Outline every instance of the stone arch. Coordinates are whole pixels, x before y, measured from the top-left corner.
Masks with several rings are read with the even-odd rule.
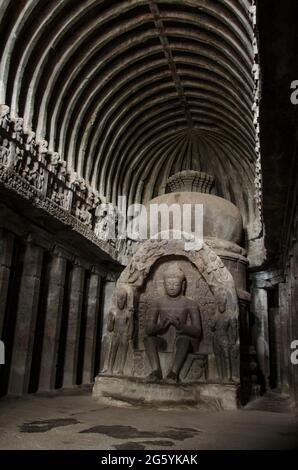
[[[226,291],[226,307],[230,314],[238,317],[238,303],[236,290],[234,280],[230,272],[224,265],[220,257],[203,242],[198,250],[187,250],[184,243],[189,240],[189,235],[182,233],[181,239],[159,240],[151,239],[143,242],[137,250],[132,259],[121,275],[117,283],[117,288],[122,287],[126,288],[129,296],[129,301],[134,308],[138,302],[140,291],[158,260],[164,257],[175,257],[180,256],[189,260],[191,264],[195,266],[210,288],[216,300],[222,291]]]

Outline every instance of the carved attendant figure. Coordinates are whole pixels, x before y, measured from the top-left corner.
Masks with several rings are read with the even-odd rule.
[[[159,357],[158,348],[159,337],[168,331],[171,325],[176,329],[175,350],[173,354],[172,366],[167,376],[167,381],[173,383],[178,381],[180,371],[183,365],[190,348],[192,339],[197,339],[201,337],[201,319],[199,310],[195,302],[184,296],[184,293],[186,280],[184,272],[174,263],[164,274],[164,284],[166,295],[154,301],[148,313],[150,319],[147,328],[147,336],[144,340],[146,351],[152,370],[152,372],[146,380],[151,381],[157,381],[162,379],[162,375]]]
[[[123,374],[126,361],[129,343],[132,339],[133,333],[133,311],[127,308],[127,293],[124,288],[120,288],[117,292],[117,307],[109,312],[107,328],[110,333],[112,333],[111,338],[111,343],[109,352],[107,369],[102,372],[105,373],[112,373],[115,364],[117,353],[119,349],[121,353],[120,366],[118,370],[119,374]]]
[[[0,163],[2,163],[4,165],[8,165],[10,153],[10,145],[8,139],[4,138],[2,141],[2,143],[0,145]]]
[[[224,289],[222,288],[217,291],[217,311],[215,317],[212,322],[212,331],[214,332],[213,341],[213,347],[219,377],[222,382],[233,382],[233,376],[238,375],[236,370],[239,353],[239,345],[238,322],[237,318],[234,314],[230,314],[227,310],[227,295]]]

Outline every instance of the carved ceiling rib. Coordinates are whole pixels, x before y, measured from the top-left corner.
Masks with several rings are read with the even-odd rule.
[[[130,202],[145,202],[152,197],[163,192],[167,178],[175,172],[186,169],[204,170],[214,175],[218,194],[237,203],[246,224],[254,218],[254,185],[256,160],[254,115],[252,110],[255,85],[252,69],[254,61],[251,2],[247,0],[112,0],[60,0],[53,2],[42,0],[30,0],[19,2],[4,0],[0,7],[0,31],[3,42],[0,70],[1,91],[0,101],[10,106],[11,115],[24,116],[24,127],[36,130],[36,140],[46,139],[49,143],[49,150],[58,152],[68,165],[104,196],[116,203],[119,195],[127,195]]]
[[[191,114],[185,94],[184,88],[179,76],[173,56],[168,38],[166,32],[165,27],[161,18],[160,12],[157,4],[154,0],[149,1],[150,9],[152,13],[154,20],[155,25],[158,32],[159,38],[172,75],[172,78],[176,88],[178,96],[185,114],[186,119],[188,127],[191,129],[195,126],[194,125]]]

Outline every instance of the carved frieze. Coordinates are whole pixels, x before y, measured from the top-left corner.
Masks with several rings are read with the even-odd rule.
[[[0,108],[0,181],[7,189],[11,189],[22,197],[28,200],[34,199],[34,204],[50,213],[82,235],[115,258],[117,259],[114,240],[102,237],[98,230],[94,232],[96,210],[101,201],[97,192],[88,187],[84,179],[68,169],[66,163],[58,152],[48,151],[48,142],[44,139],[36,140],[35,132],[31,129],[24,127],[22,118],[18,116],[11,118],[9,107],[3,104]]]

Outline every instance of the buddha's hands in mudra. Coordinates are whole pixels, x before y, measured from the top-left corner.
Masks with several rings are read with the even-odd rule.
[[[185,327],[184,323],[182,323],[180,318],[179,317],[175,317],[172,319],[172,323],[173,325],[179,333],[183,333],[185,330],[184,326]]]
[[[183,325],[184,326],[179,317],[169,317],[171,318],[166,318],[163,323],[162,326],[163,329],[167,329],[169,326],[173,325],[179,333],[184,331]]]

